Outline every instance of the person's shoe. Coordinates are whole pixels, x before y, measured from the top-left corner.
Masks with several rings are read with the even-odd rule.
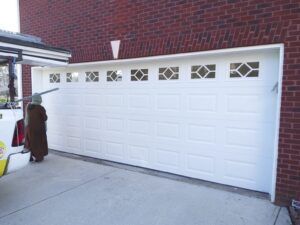
[[[33,162],[34,160],[34,159],[31,155],[30,157],[30,162]]]

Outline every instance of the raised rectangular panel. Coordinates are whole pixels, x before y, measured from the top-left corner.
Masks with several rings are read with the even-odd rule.
[[[148,121],[140,120],[129,120],[128,122],[129,132],[135,134],[149,135],[149,123]]]
[[[106,142],[106,151],[107,155],[114,157],[121,158],[123,158],[124,154],[123,144],[114,142]]]
[[[67,140],[67,146],[73,148],[77,150],[79,150],[81,145],[80,144],[80,138],[72,137],[68,137]]]
[[[241,95],[237,94],[235,95],[231,95],[227,96],[227,112],[236,113],[260,113],[262,108],[262,101],[264,100],[262,96],[254,95]]]
[[[143,162],[143,163],[147,162],[148,158],[148,148],[143,146],[131,145],[128,146],[130,157],[130,158],[136,161]]]
[[[203,142],[214,143],[216,142],[216,128],[212,126],[195,125],[189,124],[188,127],[188,136],[190,140],[195,141]]]
[[[69,105],[77,105],[77,106],[81,104],[81,100],[79,95],[64,95],[63,97],[64,101],[64,104]]]
[[[175,123],[167,122],[161,122],[157,123],[157,136],[161,137],[170,138],[178,138],[179,136],[179,124]]]
[[[79,127],[80,125],[80,117],[74,116],[69,116],[67,117],[66,118],[66,123],[68,126],[69,127]]]
[[[243,162],[236,161],[226,160],[225,165],[225,177],[238,181],[240,180],[249,182],[254,183],[259,173],[257,166],[253,163]]]
[[[196,94],[192,95],[189,95],[188,98],[188,108],[190,111],[207,112],[216,112],[217,98],[217,96],[215,95]]]
[[[226,131],[226,144],[229,145],[245,147],[249,147],[254,148],[252,147],[257,147],[261,146],[262,140],[264,137],[262,136],[263,134],[257,130],[252,129],[240,128],[227,128]]]
[[[85,142],[85,149],[86,151],[95,152],[100,152],[100,148],[101,144],[99,141],[91,140],[87,139]]]
[[[99,100],[100,97],[97,95],[85,95],[85,100],[84,104],[87,106],[99,106],[101,102]]]
[[[168,167],[177,168],[179,165],[179,153],[166,149],[162,149],[160,148],[158,149],[157,150],[157,163],[159,163],[161,165]]]
[[[85,126],[86,128],[99,129],[100,127],[100,120],[96,118],[86,118],[85,121]]]
[[[201,173],[209,175],[213,175],[214,173],[215,167],[214,162],[214,158],[210,157],[194,155],[188,155],[187,158],[187,167],[188,169],[193,171],[194,172]]]
[[[80,116],[80,112],[82,108],[83,107],[77,106],[66,105],[62,107],[64,113],[68,115],[68,116],[72,115],[76,116]]]
[[[150,96],[148,95],[142,95],[136,94],[138,95],[129,95],[129,108],[136,109],[149,109],[150,107]]]
[[[71,137],[76,137],[80,138],[81,136],[81,129],[76,127],[72,127],[70,128],[66,128],[66,136]]]
[[[55,134],[51,133],[53,134],[48,135],[49,139],[49,141],[52,145],[63,146],[64,146],[64,136]]]
[[[165,94],[161,94],[157,96],[157,109],[160,110],[170,110],[172,111],[177,110],[175,111],[180,110],[180,97],[179,95]]]
[[[85,128],[84,131],[84,136],[89,139],[99,140],[100,136],[99,131],[98,129],[89,129]]]
[[[61,96],[54,93],[50,95],[44,95],[43,98],[43,102],[48,103],[52,105],[58,106],[59,105],[63,105],[65,101],[65,99],[61,97]]]
[[[119,107],[119,108],[123,106],[124,102],[123,104],[123,97],[120,93],[120,95],[106,95],[105,98],[105,102],[107,107]]]
[[[64,134],[64,130],[65,130],[63,126],[60,124],[54,123],[50,121],[48,121],[47,124],[47,133],[50,133],[48,132],[53,133],[60,134]]]
[[[123,130],[123,119],[115,118],[106,118],[106,129],[109,131],[122,132]]]

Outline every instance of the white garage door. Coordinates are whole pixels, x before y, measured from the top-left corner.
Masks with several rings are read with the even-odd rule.
[[[276,90],[272,90],[278,79],[278,54],[272,51],[211,55],[176,59],[146,60],[134,63],[114,63],[74,66],[67,69],[44,70],[40,78],[43,90],[59,86],[60,91],[44,96],[44,103],[49,116],[48,128],[49,146],[53,149],[140,166],[206,180],[270,193],[273,161],[277,95]],[[34,86],[38,84],[36,76]]]

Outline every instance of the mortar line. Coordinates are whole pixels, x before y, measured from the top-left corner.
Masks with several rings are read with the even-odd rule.
[[[108,172],[97,177],[91,179],[85,182],[78,185],[65,190],[38,201],[28,205],[24,207],[14,211],[2,216],[0,216],[0,220],[4,218],[14,214],[31,207],[37,205],[50,199],[52,199],[65,193],[76,189],[87,184],[92,182],[102,177],[109,175],[118,171],[117,168],[116,170]]]

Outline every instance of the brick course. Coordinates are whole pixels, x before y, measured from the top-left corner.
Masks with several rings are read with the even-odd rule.
[[[283,87],[280,135],[279,142],[278,175],[276,193],[276,204],[288,204],[292,198],[300,197],[300,57],[300,4],[299,0],[192,0],[133,0],[129,1],[121,0],[25,0],[20,2],[21,32],[42,37],[45,43],[66,48],[72,51],[72,63],[113,59],[110,44],[111,40],[121,40],[119,56],[121,59],[207,50],[278,43],[285,43]],[[30,76],[30,67],[25,67],[23,71],[23,85],[24,95],[28,95],[31,91]]]

